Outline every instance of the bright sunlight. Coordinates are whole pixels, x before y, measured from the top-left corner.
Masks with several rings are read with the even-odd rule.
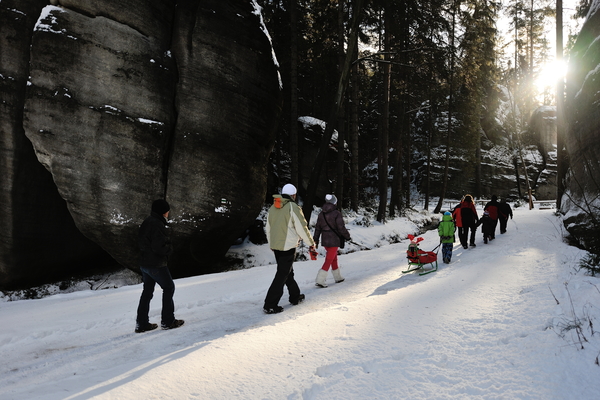
[[[538,94],[543,96],[547,92],[554,93],[557,83],[562,76],[563,80],[567,71],[567,64],[564,60],[559,62],[560,61],[553,60],[542,67],[540,72],[535,82],[536,89]]]

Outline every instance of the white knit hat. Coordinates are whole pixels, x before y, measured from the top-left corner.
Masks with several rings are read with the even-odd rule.
[[[286,184],[283,188],[281,193],[283,194],[281,195],[295,195],[297,192],[296,188],[294,185],[290,184]]]
[[[335,205],[337,204],[337,199],[335,195],[331,194],[327,194],[325,197],[326,202],[331,203]]]

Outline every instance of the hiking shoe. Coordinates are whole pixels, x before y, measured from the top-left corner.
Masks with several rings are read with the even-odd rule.
[[[184,320],[179,320],[175,319],[170,325],[161,324],[162,329],[164,330],[173,329],[180,327],[184,324]]]
[[[136,323],[135,333],[141,333],[153,330],[158,328],[158,324],[153,323],[149,323],[144,325],[143,326]]]
[[[326,284],[316,283],[315,286],[322,288],[327,288],[328,286]]]
[[[443,262],[447,264],[450,262],[448,258],[443,258]]]
[[[284,308],[280,306],[277,306],[273,307],[268,307],[270,308],[264,307],[263,310],[266,314],[272,314],[281,313],[284,309]]]
[[[300,294],[298,298],[294,301],[290,300],[290,303],[293,305],[297,305],[303,301],[304,299],[305,301],[305,296],[304,294]]]

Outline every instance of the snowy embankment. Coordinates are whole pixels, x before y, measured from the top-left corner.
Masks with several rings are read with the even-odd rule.
[[[299,399],[595,399],[600,392],[599,367],[595,362],[600,350],[599,338],[589,323],[599,326],[600,281],[577,270],[583,252],[562,242],[562,226],[552,210],[517,209],[506,234],[485,246],[478,233],[478,248],[464,250],[456,244],[451,265],[440,264],[439,271],[423,276],[400,273],[406,266],[405,253],[408,241],[340,256],[345,282],[335,285],[329,275],[329,289],[315,288],[314,278],[323,259],[295,263],[296,278],[307,299],[298,306],[289,306],[286,293],[280,304],[286,309],[282,314],[264,315],[261,309],[265,294],[274,274],[274,265],[177,280],[175,298],[176,316],[187,322],[178,330],[133,334],[136,307],[142,285],[55,295],[42,299],[0,303],[0,359],[0,399]],[[431,251],[439,242],[435,231],[426,232],[421,248]],[[151,322],[160,322],[160,289],[152,302]],[[376,241],[381,232],[369,238],[367,228],[353,232],[354,241]],[[587,340],[582,351],[577,332]],[[579,317],[581,330],[573,329]]]

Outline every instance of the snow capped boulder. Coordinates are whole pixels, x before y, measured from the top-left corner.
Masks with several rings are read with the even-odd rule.
[[[566,144],[570,162],[566,185],[566,192],[562,200],[562,210],[565,226],[572,236],[590,251],[600,254],[600,170],[600,106],[600,0],[594,0],[581,31],[570,56],[569,72],[567,78],[566,110],[568,123]]]
[[[22,31],[23,40],[13,46],[23,60],[14,70],[21,74],[13,113],[22,115],[22,120],[12,117],[13,127],[2,127],[2,131],[10,131],[23,148],[29,147],[29,163],[54,191],[61,217],[71,224],[72,231],[98,251],[86,237],[99,245],[122,265],[137,270],[137,232],[139,225],[148,214],[153,199],[164,197],[171,203],[170,230],[176,250],[171,263],[173,276],[187,276],[213,271],[212,264],[225,253],[235,238],[256,219],[265,196],[267,159],[274,142],[274,130],[280,107],[281,83],[270,40],[257,5],[252,0],[224,0],[166,2],[159,0],[140,0],[93,2],[82,0],[53,0],[50,6],[47,1],[18,3],[13,13],[26,15],[30,25]],[[0,246],[1,285],[12,280],[14,262],[8,256],[16,252],[9,244],[14,227],[26,224],[33,233],[40,222],[22,219],[17,215],[10,221],[3,220],[2,228],[7,238]],[[25,160],[12,143],[1,141],[0,149],[19,161]],[[54,236],[67,246],[75,246],[74,253],[84,248],[68,237]],[[27,183],[31,199],[41,196],[39,185]],[[1,181],[3,189],[11,189],[16,178]],[[14,35],[3,25],[0,29],[2,39]],[[0,71],[4,77],[6,66],[3,46]],[[12,215],[18,202],[4,206],[6,212]],[[53,226],[62,231],[61,224],[52,216]]]
[[[128,266],[135,266],[137,225],[148,213],[152,199],[161,197],[164,192],[166,174],[163,165],[168,156],[169,141],[176,118],[173,105],[176,77],[175,63],[161,43],[131,27],[106,17],[94,17],[61,7],[47,6],[43,10],[33,31],[30,64],[30,77],[25,104],[23,125],[27,136],[33,144],[38,159],[51,173],[61,196],[65,200],[77,226],[87,237],[98,243],[116,259]]]

